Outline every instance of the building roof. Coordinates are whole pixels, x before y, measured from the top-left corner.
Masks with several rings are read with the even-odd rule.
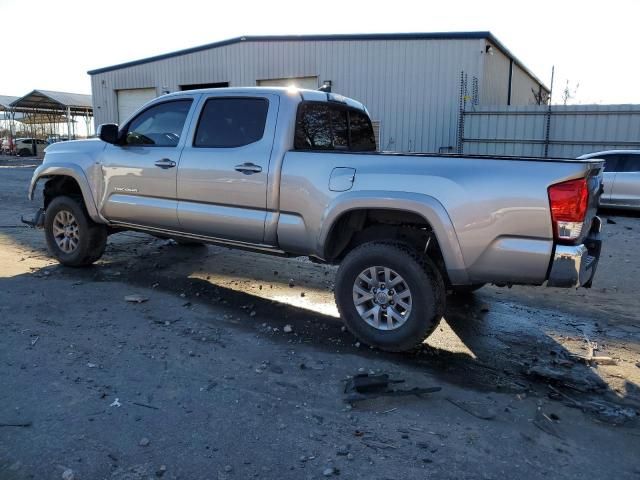
[[[0,111],[10,109],[10,106],[13,102],[19,98],[19,97],[12,96],[0,95]]]
[[[20,109],[30,110],[35,109],[53,111],[66,111],[68,107],[75,114],[93,113],[92,100],[92,95],[42,90],[34,90],[28,94],[15,100],[11,103],[11,107],[19,111]]]
[[[535,75],[497,39],[490,31],[477,31],[473,32],[426,32],[406,33],[338,34],[314,35],[290,35],[268,36],[242,36],[150,57],[115,65],[109,66],[88,71],[89,76],[148,63],[240,43],[253,42],[321,41],[396,40],[452,40],[485,39],[489,41],[545,89],[549,91],[545,84]]]

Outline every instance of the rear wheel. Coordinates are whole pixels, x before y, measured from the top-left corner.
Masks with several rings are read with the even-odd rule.
[[[34,153],[29,149],[25,148],[23,148],[19,150],[18,155],[21,156],[30,156]]]
[[[107,228],[103,225],[97,224],[90,219],[82,203],[70,197],[60,196],[53,199],[46,209],[44,226],[46,242],[50,252],[61,264],[74,267],[90,265],[100,258],[105,250],[107,237]]]
[[[360,341],[387,351],[404,351],[417,347],[435,330],[444,312],[446,291],[443,279],[436,267],[429,259],[420,257],[408,247],[402,244],[379,242],[371,242],[356,248],[345,257],[338,271],[335,292],[336,302],[342,318],[349,329]]]

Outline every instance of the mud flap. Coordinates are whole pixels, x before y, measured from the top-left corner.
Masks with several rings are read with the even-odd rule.
[[[21,218],[21,222],[33,228],[41,229],[44,228],[44,219],[45,209],[41,208],[37,210],[37,211],[31,219],[25,219],[24,214]]]

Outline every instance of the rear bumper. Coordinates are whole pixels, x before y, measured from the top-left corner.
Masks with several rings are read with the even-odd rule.
[[[601,249],[600,228],[600,220],[596,217],[593,228],[583,244],[573,246],[559,245],[555,247],[554,254],[547,280],[547,286],[555,287],[572,288],[583,287],[590,288],[595,274],[600,256]]]

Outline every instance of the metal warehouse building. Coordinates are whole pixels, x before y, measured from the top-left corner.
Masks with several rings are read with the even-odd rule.
[[[472,105],[531,105],[548,92],[547,87],[534,75],[489,32],[458,32],[451,33],[371,34],[292,36],[252,36],[242,37],[90,71],[96,124],[113,122],[121,123],[143,103],[163,93],[200,88],[219,87],[292,85],[315,89],[330,81],[332,91],[361,101],[368,107],[375,126],[379,127],[379,145],[382,150],[439,152],[453,151],[460,147],[462,107]]]

